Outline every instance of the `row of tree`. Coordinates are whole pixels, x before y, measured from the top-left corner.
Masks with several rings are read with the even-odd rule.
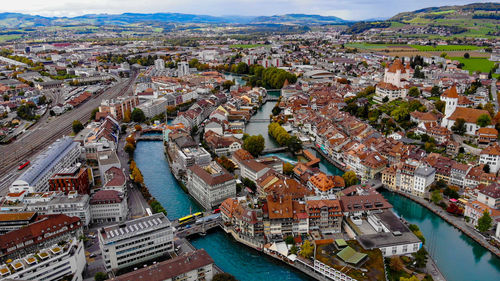
[[[253,87],[263,87],[269,89],[281,89],[287,80],[290,84],[293,84],[298,80],[296,75],[281,69],[274,67],[265,68],[259,65],[252,65],[250,68],[254,74],[249,78],[248,84]]]
[[[268,131],[269,135],[275,139],[281,147],[282,146],[287,146],[290,152],[295,153],[299,152],[302,148],[302,143],[299,138],[295,136],[291,136],[280,124],[276,122],[273,122],[268,125]]]

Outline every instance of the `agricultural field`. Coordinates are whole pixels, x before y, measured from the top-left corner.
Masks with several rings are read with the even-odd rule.
[[[460,61],[460,62],[464,64],[464,65],[463,69],[467,70],[471,73],[478,71],[487,73],[493,68],[494,64],[495,63],[491,61],[486,58],[481,58],[473,57],[468,59],[461,57],[451,57],[451,59]]]
[[[452,45],[432,46],[413,45],[409,45],[412,47],[420,51],[466,51],[477,50],[481,49],[481,47],[469,45]]]
[[[0,35],[0,42],[5,42],[21,38],[23,36],[19,34],[11,34],[9,35]]]

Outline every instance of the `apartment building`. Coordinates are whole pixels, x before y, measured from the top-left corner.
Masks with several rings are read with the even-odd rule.
[[[162,213],[157,213],[150,216],[140,218],[124,222],[124,223],[101,228],[98,232],[100,247],[104,261],[106,271],[110,272],[142,263],[155,258],[173,253],[173,230],[170,222],[166,216]]]
[[[61,241],[60,244],[54,244],[50,246],[17,258],[10,263],[11,270],[7,264],[0,265],[0,280],[44,280],[51,281],[62,280],[68,276],[72,276],[72,281],[83,281],[83,272],[86,266],[84,243],[76,237],[72,237]]]
[[[131,111],[132,113],[133,109],[139,105],[139,100],[137,96],[122,96],[115,99],[107,100],[103,100],[99,108],[99,112],[106,112],[112,115],[116,120],[120,121],[124,119],[126,110]]]
[[[75,191],[81,194],[90,194],[90,185],[89,181],[88,170],[79,166],[72,167],[68,167],[63,169],[57,173],[49,179],[49,191],[61,191],[67,193],[71,191]]]
[[[187,188],[189,192],[204,208],[209,210],[221,204],[225,199],[236,196],[236,181],[232,175],[225,170],[225,169],[215,162],[212,162],[210,165],[203,167],[196,165],[189,167],[188,172],[188,179]]]
[[[90,202],[90,212],[93,223],[119,222],[126,219],[128,214],[128,208],[127,201],[123,194],[117,191],[113,190],[101,190],[92,195]]]
[[[306,200],[306,211],[308,215],[309,221],[309,230],[318,230],[325,234],[341,233],[342,218],[343,218],[341,206],[339,200],[332,200],[323,199],[319,200]]]
[[[4,234],[10,231],[18,229],[27,225],[34,222],[37,217],[37,212],[16,212],[14,213],[0,213],[0,235]]]
[[[491,174],[492,173],[497,173],[500,168],[500,146],[496,143],[494,143],[481,151],[480,156],[479,163],[482,164],[489,165]]]

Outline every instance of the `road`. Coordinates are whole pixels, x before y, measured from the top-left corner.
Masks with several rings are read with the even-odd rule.
[[[80,106],[59,116],[49,118],[49,114],[45,114],[38,122],[27,131],[21,139],[8,145],[0,146],[0,178],[7,177],[11,174],[15,175],[0,184],[0,194],[5,194],[6,188],[16,177],[20,172],[15,169],[20,160],[27,159],[32,160],[33,156],[40,152],[50,144],[63,136],[71,133],[72,129],[71,123],[75,120],[80,120],[83,124],[89,120],[92,110],[99,106],[102,100],[114,98],[129,93],[135,79],[135,75],[131,78],[123,81],[110,88],[101,94],[97,95]]]

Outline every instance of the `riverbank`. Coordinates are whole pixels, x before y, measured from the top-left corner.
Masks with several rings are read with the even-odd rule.
[[[500,250],[486,241],[481,234],[477,233],[472,227],[468,225],[460,218],[455,217],[450,215],[445,211],[438,206],[432,204],[424,199],[408,194],[399,191],[395,191],[389,190],[389,192],[393,192],[405,197],[421,205],[429,210],[444,220],[451,225],[458,229],[465,234],[495,255],[500,258]]]

